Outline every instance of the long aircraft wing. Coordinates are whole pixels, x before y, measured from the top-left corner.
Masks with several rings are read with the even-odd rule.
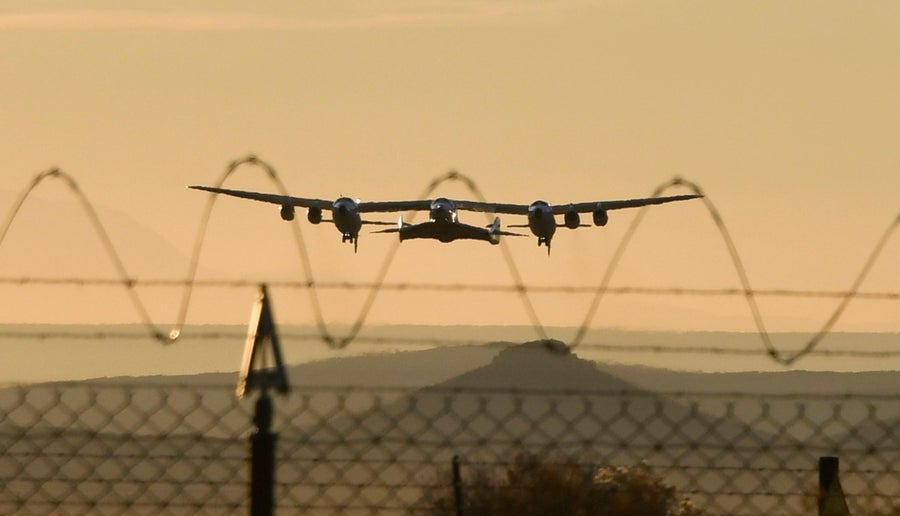
[[[552,213],[557,214],[563,214],[569,211],[584,213],[592,212],[596,209],[611,210],[640,207],[644,206],[662,204],[675,201],[694,199],[703,196],[694,194],[661,197],[643,198],[621,200],[595,201],[551,205]],[[529,204],[499,203],[462,200],[456,200],[457,209],[479,212],[528,215]]]
[[[594,201],[551,205],[552,213],[562,214],[573,210],[580,213],[588,213],[596,209],[611,210],[640,207],[697,198],[702,196],[693,194],[675,196],[603,201]],[[309,208],[316,207],[330,211],[334,205],[332,200],[304,198],[268,193],[237,190],[215,187],[193,185],[188,188],[281,205],[286,205]],[[357,210],[361,213],[373,213],[430,210],[431,200],[406,200],[404,201],[367,201],[357,203]],[[498,203],[464,200],[454,200],[458,209],[479,212],[526,215],[528,214],[530,204]]]
[[[333,209],[333,200],[296,197],[276,194],[229,189],[216,187],[193,185],[188,188],[275,204],[309,208],[314,207],[329,210]],[[358,202],[356,211],[363,213],[412,211],[417,210],[430,210],[431,200],[410,200],[408,201],[386,201]]]
[[[404,201],[363,201],[358,204],[358,211],[362,213],[365,212],[389,212],[412,211],[418,211],[429,210],[431,206],[431,200],[408,200]]]
[[[333,205],[333,201],[329,200],[309,198],[303,198],[267,193],[236,190],[214,187],[193,185],[188,188],[237,197],[275,204],[303,207],[309,208],[316,207],[323,209],[331,210]]]

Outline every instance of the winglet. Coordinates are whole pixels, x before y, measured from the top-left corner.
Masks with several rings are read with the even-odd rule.
[[[500,216],[496,216],[488,231],[488,234],[490,243],[494,245],[499,244],[500,236]]]

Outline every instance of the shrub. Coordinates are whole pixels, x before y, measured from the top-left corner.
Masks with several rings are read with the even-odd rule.
[[[629,467],[612,467],[592,468],[569,461],[554,461],[531,454],[521,454],[500,475],[493,475],[484,468],[476,468],[472,479],[463,486],[463,513],[467,516],[543,515],[578,516],[598,515],[619,516],[696,516],[704,514],[679,494],[674,487],[668,485],[644,463]],[[432,503],[432,515],[456,514],[452,489],[444,489]]]

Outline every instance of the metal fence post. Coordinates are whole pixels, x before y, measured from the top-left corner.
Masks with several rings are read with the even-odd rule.
[[[250,437],[251,443],[251,468],[250,491],[251,502],[250,515],[255,516],[269,516],[273,515],[274,499],[274,488],[275,464],[274,455],[276,435],[271,432],[272,410],[272,401],[268,394],[268,389],[262,389],[255,406],[254,421],[256,429]]]
[[[455,510],[456,516],[463,516],[463,498],[460,465],[460,459],[458,455],[454,455],[452,461],[453,490],[454,494]]]
[[[838,457],[823,456],[819,458],[819,479],[818,516],[849,516],[850,514],[839,479],[839,461]]]
[[[289,386],[280,349],[279,340],[265,284],[260,287],[260,295],[252,314],[248,335],[245,345],[236,393],[239,398],[243,397],[247,391],[257,389],[261,392],[255,406],[253,421],[256,428],[250,437],[250,516],[271,516],[274,511],[275,471],[275,447],[277,435],[272,432],[273,406],[268,389],[273,388],[281,394],[288,394]],[[267,358],[271,358],[275,364],[267,364]]]

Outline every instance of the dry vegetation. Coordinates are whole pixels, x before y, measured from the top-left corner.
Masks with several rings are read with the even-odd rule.
[[[644,463],[629,467],[605,467],[592,469],[570,461],[556,461],[536,455],[522,454],[501,473],[493,473],[484,468],[476,469],[472,479],[466,482],[462,491],[462,513],[468,516],[495,516],[528,514],[537,515],[563,515],[582,516],[595,515],[698,516],[706,514],[668,485]],[[436,495],[433,501],[432,515],[456,515],[456,503],[453,491],[447,488]]]

